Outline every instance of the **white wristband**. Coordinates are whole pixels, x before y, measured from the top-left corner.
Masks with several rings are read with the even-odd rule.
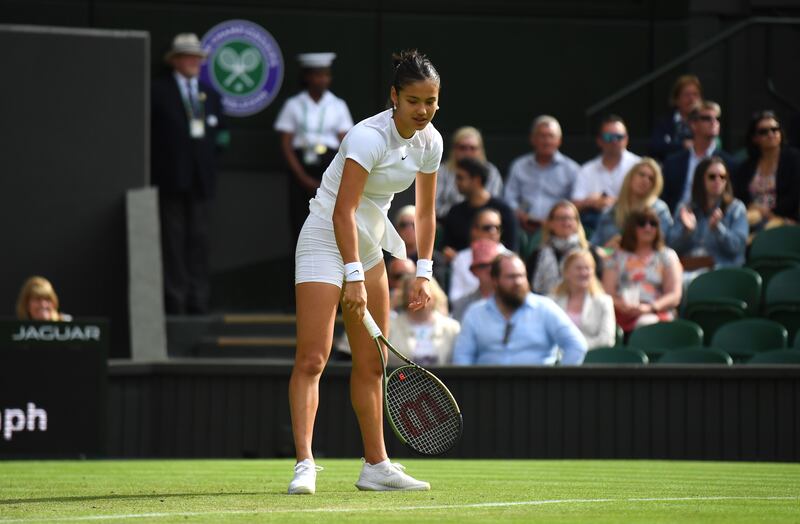
[[[365,280],[363,267],[362,262],[354,262],[348,263],[344,265],[345,279],[346,282],[350,282],[363,281]]]
[[[418,259],[416,265],[416,276],[419,277],[424,278],[428,280],[432,280],[433,276],[432,267],[434,262],[430,259]]]

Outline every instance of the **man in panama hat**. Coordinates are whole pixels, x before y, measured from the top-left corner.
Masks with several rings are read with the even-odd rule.
[[[208,250],[211,204],[215,191],[217,154],[221,146],[227,145],[228,137],[224,124],[220,97],[214,89],[199,80],[200,67],[207,55],[196,35],[192,33],[182,33],[175,36],[171,47],[163,57],[169,68],[169,73],[153,80],[151,91],[151,163],[152,183],[159,188],[159,207],[161,226],[165,297],[165,309],[168,314],[205,314],[209,307]]]

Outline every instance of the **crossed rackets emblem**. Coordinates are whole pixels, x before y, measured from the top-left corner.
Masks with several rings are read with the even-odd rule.
[[[255,81],[251,78],[249,74],[258,68],[261,62],[261,57],[258,51],[253,48],[244,49],[240,54],[230,47],[226,47],[218,55],[217,62],[220,68],[229,74],[222,82],[225,87],[230,87],[232,83],[240,79],[249,89],[255,85]]]

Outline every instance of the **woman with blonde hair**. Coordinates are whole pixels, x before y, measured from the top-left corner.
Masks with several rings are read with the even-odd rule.
[[[448,308],[446,294],[433,279],[430,284],[431,292],[431,299],[424,308],[415,311],[404,307],[394,320],[389,337],[390,342],[402,353],[420,365],[442,365],[451,363],[454,342],[460,330],[459,322],[447,316],[446,312]],[[401,284],[405,303],[411,296],[413,276],[406,276]],[[401,361],[390,353],[388,365],[400,365]]]
[[[658,216],[661,230],[664,235],[673,224],[672,216],[666,203],[659,198],[664,186],[662,172],[660,166],[653,158],[644,157],[634,165],[626,175],[621,187],[617,202],[601,215],[596,229],[591,239],[593,245],[614,249],[618,249],[624,224],[631,212],[644,209],[653,209]]]
[[[484,163],[489,170],[485,187],[493,197],[502,198],[503,194],[503,179],[497,167],[487,161],[482,136],[477,128],[469,126],[458,128],[452,135],[452,142],[448,160],[441,165],[437,177],[436,211],[439,218],[444,218],[453,205],[464,200],[464,196],[459,193],[456,184],[456,163],[463,158],[474,158]]]
[[[530,255],[526,264],[531,284],[531,290],[535,293],[546,295],[550,293],[562,278],[561,263],[566,255],[575,250],[590,248],[588,244],[577,207],[571,201],[563,200],[556,203],[551,209],[544,224],[539,247]]]
[[[17,319],[22,320],[49,321],[71,321],[72,317],[59,311],[59,299],[50,281],[43,277],[39,276],[32,276],[27,279],[23,285],[18,296],[16,307]]]
[[[600,347],[609,347],[615,345],[616,329],[615,314],[613,300],[603,289],[595,274],[596,264],[592,253],[585,249],[571,251],[563,261],[563,279],[554,290],[551,298],[561,307],[584,336],[589,350]]]

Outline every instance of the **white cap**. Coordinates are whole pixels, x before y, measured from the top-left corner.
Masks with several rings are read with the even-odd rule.
[[[321,52],[319,53],[304,53],[297,55],[298,62],[302,68],[329,68],[336,57],[336,54],[331,52]]]

